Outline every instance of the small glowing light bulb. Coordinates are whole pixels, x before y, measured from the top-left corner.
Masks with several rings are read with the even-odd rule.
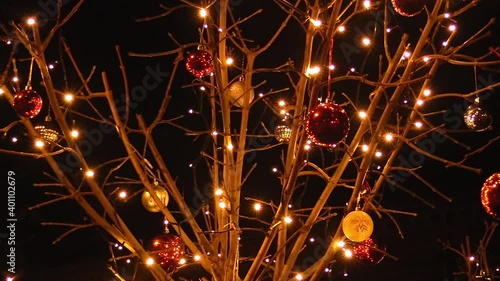
[[[446,42],[445,40],[442,44],[443,46],[447,46],[448,44],[447,40]]]
[[[223,194],[223,190],[219,188],[219,189],[216,190],[215,193],[216,196],[221,196]]]
[[[367,117],[367,113],[365,111],[361,111],[358,113],[359,117],[363,119]]]
[[[272,169],[273,172],[277,172],[279,170],[275,167],[273,168]]]
[[[13,77],[12,80],[14,82],[18,82],[19,80],[19,78],[17,77]]]
[[[119,193],[119,197],[123,199],[125,199],[127,196],[127,192],[126,191],[122,191]]]
[[[53,64],[49,64],[48,67],[50,69],[54,69],[55,66]]]
[[[475,257],[474,256],[470,256],[469,259],[470,261],[474,261],[475,259]]]
[[[385,140],[388,141],[392,141],[394,137],[393,136],[391,133],[387,133],[385,136]]]
[[[12,277],[8,277],[7,276],[6,281],[14,281],[14,278]]]
[[[188,112],[190,114],[192,114],[194,111],[191,109],[189,109]]]
[[[233,58],[230,57],[226,59],[226,65],[232,65],[234,61]]]
[[[4,92],[4,90],[0,88],[0,94],[1,96]]]
[[[126,263],[131,263],[131,261],[132,260],[128,259],[127,258]]]
[[[284,221],[286,224],[290,224],[292,222],[292,218],[288,216],[287,215],[284,219]]]
[[[427,97],[431,95],[431,90],[427,89],[426,88],[423,92],[423,95]]]
[[[303,276],[301,274],[297,274],[295,277],[296,280],[303,280]]]
[[[260,203],[256,203],[254,204],[254,208],[256,211],[260,211],[262,209],[262,205]]]
[[[284,109],[283,108],[280,112],[281,115],[286,115],[287,113],[288,112]]]
[[[154,264],[154,260],[152,258],[148,258],[146,261],[146,265],[150,265],[149,266]]]
[[[259,97],[263,97],[265,95],[263,93],[259,93]]]
[[[74,96],[71,94],[67,94],[64,96],[64,100],[67,102],[70,102],[74,100]]]
[[[424,62],[428,62],[430,59],[430,58],[426,56],[422,58],[424,59],[423,60]]]
[[[213,131],[212,134],[213,136],[217,136],[218,134],[218,132],[217,131]]]
[[[387,28],[386,31],[388,33],[389,33],[393,30],[391,28]]]
[[[225,202],[224,201],[220,201],[219,203],[219,207],[223,209],[225,209],[227,206]]]
[[[363,45],[368,46],[371,44],[371,40],[367,37],[363,38],[362,41]]]
[[[350,70],[351,72],[355,72],[356,70],[353,66]]]
[[[345,26],[339,26],[338,29],[339,32],[344,32],[345,30]]]
[[[335,69],[335,65],[332,64],[327,67],[331,70],[334,70]]]
[[[78,130],[75,129],[71,131],[71,135],[73,138],[77,138],[79,135],[79,134]]]
[[[306,75],[310,76],[308,75],[315,75],[319,73],[320,72],[320,68],[319,66],[315,66],[311,68],[309,68],[307,69],[306,74]]]
[[[343,248],[345,246],[345,242],[343,241],[338,241],[337,243],[337,247]]]
[[[195,261],[197,261],[201,260],[201,256],[199,255],[195,255],[194,258]]]
[[[448,29],[450,31],[455,31],[456,29],[456,25],[453,25],[453,24],[449,26]]]
[[[89,177],[93,177],[95,173],[93,172],[95,171],[89,170],[87,171],[86,172],[86,176]]]
[[[11,141],[14,143],[16,143],[18,141],[17,137],[12,137]]]
[[[321,20],[316,20],[312,19],[310,20],[313,25],[313,26],[318,27],[322,25],[322,24]]]
[[[278,103],[278,105],[282,107],[286,105],[286,102],[284,100],[280,100]]]
[[[362,151],[366,152],[367,151],[369,150],[369,146],[365,144],[366,145],[362,145]]]
[[[310,144],[306,144],[304,147],[305,150],[310,150],[311,149],[311,145]]]
[[[182,265],[186,264],[186,262],[187,262],[185,258],[181,258],[179,261],[179,264]]]
[[[35,146],[38,148],[40,148],[44,146],[44,142],[40,140],[36,140],[35,142]]]
[[[37,21],[33,18],[28,18],[27,20],[27,24],[30,25],[34,25],[36,22]]]
[[[417,128],[421,128],[423,125],[423,123],[419,121],[417,121],[416,123],[415,121],[415,125]]]
[[[403,55],[404,57],[409,58],[411,56],[411,52],[409,51],[405,51]]]
[[[206,9],[200,9],[199,13],[200,17],[204,18],[206,17],[208,13]]]
[[[375,153],[375,157],[381,157],[382,156],[382,152],[378,151]]]
[[[418,99],[416,103],[418,103],[416,104],[420,106],[424,104],[424,101],[420,99],[419,100]]]
[[[205,91],[207,89],[203,86],[199,86],[201,87],[199,88],[201,91]]]
[[[232,150],[234,148],[232,144],[233,143],[228,143],[227,148],[228,150]]]
[[[449,18],[450,16],[450,14],[449,13],[445,13],[444,16],[445,18]]]
[[[345,250],[345,257],[349,258],[353,257],[351,256],[353,255],[351,250]]]
[[[315,241],[315,239],[314,238],[310,238],[309,240],[311,243]]]
[[[371,2],[368,0],[366,0],[363,2],[363,6],[367,9],[369,9],[371,6]]]

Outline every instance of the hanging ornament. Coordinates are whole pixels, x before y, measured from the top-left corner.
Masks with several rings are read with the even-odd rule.
[[[250,91],[245,92],[244,87],[244,81],[240,80],[235,82],[234,82],[229,86],[228,91],[230,103],[237,106],[238,107],[242,107],[244,102],[245,96],[248,95],[249,97],[249,103],[253,102],[254,97],[254,93],[253,89],[248,90]]]
[[[492,120],[490,115],[483,109],[481,107],[478,100],[477,100],[467,108],[464,114],[464,120],[467,127],[472,130],[479,131],[486,130],[491,126]]]
[[[368,238],[361,243],[354,246],[351,251],[355,259],[360,262],[366,265],[375,265],[379,263],[383,260],[385,256],[382,252],[378,251],[379,247],[372,238]]]
[[[145,209],[150,212],[160,212],[161,208],[155,203],[150,193],[146,190],[142,193],[142,196],[141,201]],[[165,188],[155,185],[154,188],[155,192],[157,196],[163,204],[166,207],[169,201],[169,197],[168,193]]]
[[[53,143],[57,141],[59,137],[59,134],[51,121],[50,115],[48,115],[43,123],[39,125],[35,126],[35,129],[43,140],[49,143]]]
[[[155,263],[159,264],[168,274],[175,270],[178,265],[180,260],[184,254],[184,252],[181,241],[180,237],[176,235],[168,233],[163,234],[155,237],[152,241],[150,246],[148,250],[156,253],[151,253]]]
[[[373,231],[374,227],[373,221],[369,215],[363,211],[358,210],[350,212],[343,220],[342,225],[344,234],[347,238],[354,242],[360,242],[364,241],[370,237]]]
[[[486,180],[481,190],[481,202],[487,214],[497,219],[500,219],[500,173],[495,173]]]
[[[350,127],[349,118],[344,109],[338,105],[330,103],[321,103],[308,114],[306,121],[306,131],[311,141],[317,145],[324,146],[335,146],[346,137]]]
[[[212,55],[208,51],[201,49],[196,50],[196,51],[189,53],[187,58],[185,62],[187,71],[197,78],[201,78],[205,76],[209,75],[213,72],[213,68],[214,68]]]
[[[426,0],[391,0],[394,8],[397,13],[403,16],[410,17],[412,17],[419,14],[425,8]]]
[[[42,108],[43,101],[39,94],[34,91],[28,86],[26,89],[19,92],[14,96],[13,108],[18,115],[28,118],[32,118],[38,115]]]
[[[280,142],[285,143],[289,141],[291,136],[291,132],[292,130],[288,118],[285,117],[284,119],[277,123],[276,127],[275,128],[275,138]]]

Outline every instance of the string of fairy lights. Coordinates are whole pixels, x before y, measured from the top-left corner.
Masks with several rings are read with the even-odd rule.
[[[34,147],[40,148],[50,144],[57,143],[61,138],[57,130],[47,125],[51,120],[45,119],[46,123],[35,126],[40,136],[33,139]],[[276,101],[275,105],[284,122],[276,128],[275,134],[279,142],[288,142],[291,130],[286,121],[290,114],[288,110],[289,105],[285,99]],[[360,244],[353,244],[342,240],[335,243],[343,252],[343,256],[347,259],[365,254],[374,247],[373,241],[367,240]],[[184,266],[201,261],[202,255],[197,253],[193,254],[178,250],[174,263],[178,266]],[[444,13],[443,17],[449,20],[449,24],[443,27],[450,32],[446,39],[441,42],[443,47],[448,46],[458,30],[456,22],[452,20],[449,13]],[[310,65],[304,75],[312,77],[324,71],[335,71],[337,67],[334,63],[326,65]],[[217,207],[223,210],[230,208],[225,191],[217,187],[213,192],[218,202]],[[414,101],[417,107],[424,107],[427,98],[431,98],[434,92],[431,88],[422,89],[422,98]],[[69,107],[79,99],[71,93],[60,93],[65,105]],[[392,132],[388,132],[383,135],[381,140],[390,143],[398,140],[399,135]],[[361,45],[369,49],[375,43],[373,38],[366,36],[361,38]],[[253,203],[253,211],[258,214],[266,208],[266,203],[260,201]],[[119,199],[125,201],[129,199],[129,190],[121,189],[116,194]],[[283,217],[281,223],[288,225],[293,224],[294,220],[291,212]],[[368,118],[367,111],[358,108],[356,113],[360,121]],[[308,19],[315,28],[321,29],[324,25],[320,19]],[[74,125],[69,137],[76,139],[80,138],[80,130]],[[425,129],[425,121],[417,120],[413,122],[414,129]],[[432,55],[426,55],[417,59],[427,64],[433,60]],[[199,17],[205,18],[209,15],[208,8],[203,8],[198,11]],[[229,67],[237,63],[233,57],[227,57],[224,64]],[[10,81],[15,85],[14,89],[19,89],[20,77],[14,76]],[[98,171],[90,169],[83,172],[86,177],[94,177]],[[345,25],[340,25],[337,30],[339,35],[350,31]],[[407,49],[400,60],[408,60],[412,55],[411,50]],[[368,144],[361,144],[358,149],[362,152],[367,152],[371,149]],[[382,158],[386,153],[381,150],[375,150],[374,158]],[[367,0],[362,3],[366,10],[372,9],[372,2]],[[26,22],[30,27],[36,25],[36,18],[28,18]],[[147,265],[153,265],[156,261],[151,257],[142,262]],[[306,150],[311,150],[314,145],[313,141],[308,141],[304,148]],[[236,149],[232,142],[227,142],[225,149],[230,150]],[[293,278],[297,280],[304,280],[302,273],[296,273]],[[19,136],[11,136],[11,143],[19,142]],[[124,249],[119,243],[114,243],[114,248],[120,251]],[[357,75],[356,67],[352,67],[349,73]],[[48,64],[50,70],[56,69],[56,64]],[[475,262],[476,256],[470,256],[468,261]],[[272,173],[278,173],[279,169],[273,166]],[[213,130],[211,134],[215,136],[222,133]],[[198,88],[204,92],[207,88],[202,85]],[[386,32],[390,33],[395,28],[387,28]],[[129,257],[125,261],[128,265],[132,262]],[[6,281],[14,281],[13,277],[7,277]],[[6,40],[6,44],[11,45],[13,40]],[[188,114],[196,113],[193,109],[189,109]],[[383,256],[372,262],[379,263]],[[4,90],[0,87],[0,95],[4,94]],[[264,94],[259,92],[258,97],[263,98]],[[411,102],[408,100],[403,100],[404,105]],[[325,272],[330,272],[332,268],[325,268]],[[314,242],[315,238],[311,236],[310,243]],[[210,212],[206,210],[204,214],[209,216]],[[265,262],[270,263],[270,259],[266,257]],[[37,113],[26,117],[33,118]],[[343,276],[347,277],[348,273],[344,271]],[[208,28],[207,24],[203,24],[203,28]],[[168,204],[168,195],[164,205]],[[168,220],[164,224],[168,226]],[[370,255],[370,259],[375,258]],[[500,268],[496,268],[497,273]],[[221,28],[217,29],[222,32]]]

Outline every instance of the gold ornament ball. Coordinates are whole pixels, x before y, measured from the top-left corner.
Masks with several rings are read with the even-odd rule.
[[[344,234],[348,239],[354,242],[362,242],[369,238],[373,232],[374,224],[370,216],[365,212],[357,210],[349,213],[344,219],[342,223],[342,226]]]
[[[42,125],[38,125],[34,127],[36,128],[35,129],[41,137],[44,140],[49,143],[52,143],[57,141],[59,137],[58,132],[50,127],[51,126]]]
[[[292,130],[290,124],[291,123],[284,119],[277,124],[275,128],[275,135],[276,139],[280,142],[289,142],[291,136],[291,132]]]
[[[253,102],[254,97],[254,93],[253,89],[248,90],[250,91],[245,92],[244,89],[244,81],[236,81],[230,85],[228,89],[230,103],[235,105],[239,107],[242,107],[244,102],[245,96],[245,95],[249,95],[249,103]]]
[[[141,201],[145,209],[150,212],[160,212],[161,208],[154,202],[154,200],[151,195],[146,189],[142,194],[142,196]],[[169,197],[168,193],[164,188],[159,186],[155,186],[154,189],[157,196],[163,204],[166,207],[169,201]]]

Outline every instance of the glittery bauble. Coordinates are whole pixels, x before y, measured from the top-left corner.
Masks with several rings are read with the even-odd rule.
[[[364,241],[370,237],[373,231],[374,227],[373,221],[369,215],[363,211],[356,210],[351,212],[343,219],[342,226],[344,234],[349,240],[356,242],[360,242]]]
[[[372,238],[369,238],[361,243],[354,246],[351,251],[355,259],[360,262],[367,265],[374,265],[380,263],[384,259],[385,255],[381,252],[376,249],[380,249],[378,245],[374,242]]]
[[[150,193],[146,190],[145,190],[142,195],[141,201],[146,210],[147,210],[151,212],[160,212],[161,208],[156,204]],[[154,189],[157,196],[163,204],[166,207],[169,201],[169,197],[168,193],[164,188],[159,186],[155,186]]]
[[[39,94],[34,91],[30,89],[29,89],[18,92],[14,97],[13,107],[17,114],[24,117],[31,118],[37,116],[40,112],[42,108],[43,101]]]
[[[489,128],[492,122],[491,116],[484,110],[482,109],[478,103],[472,103],[466,110],[464,114],[464,120],[466,125],[469,129],[479,131],[484,130]]]
[[[418,14],[425,8],[426,0],[391,0],[394,8],[396,12],[403,16],[410,17],[414,16]]]
[[[35,126],[35,129],[38,133],[42,139],[49,143],[53,143],[57,141],[59,137],[59,136],[58,132],[54,129],[54,127],[50,121],[45,121],[45,122],[39,125]]]
[[[155,252],[151,254],[155,262],[161,266],[167,273],[174,271],[177,266],[184,253],[180,237],[176,235],[168,233],[165,233],[153,239],[149,248],[149,252]]]
[[[312,110],[307,117],[306,124],[306,131],[311,141],[317,145],[324,146],[334,146],[344,139],[346,137],[350,127],[348,115],[343,108],[335,104],[329,103],[321,103]]]
[[[245,96],[248,95],[249,97],[249,103],[253,102],[254,97],[254,93],[253,89],[249,89],[249,90],[245,92],[244,87],[244,81],[236,81],[230,85],[228,89],[229,99],[231,103],[232,104],[237,106],[238,107],[242,107],[244,102]]]
[[[279,122],[278,123],[275,128],[275,135],[276,139],[280,142],[287,142],[290,140],[292,128],[291,130],[290,122],[286,119],[284,119]]]
[[[500,173],[495,173],[486,180],[481,190],[481,202],[486,212],[487,213],[494,218],[500,219]]]
[[[212,73],[213,71],[213,60],[212,56],[207,50],[200,49],[193,52],[189,53],[186,59],[186,67],[187,71],[197,78],[201,78]]]

